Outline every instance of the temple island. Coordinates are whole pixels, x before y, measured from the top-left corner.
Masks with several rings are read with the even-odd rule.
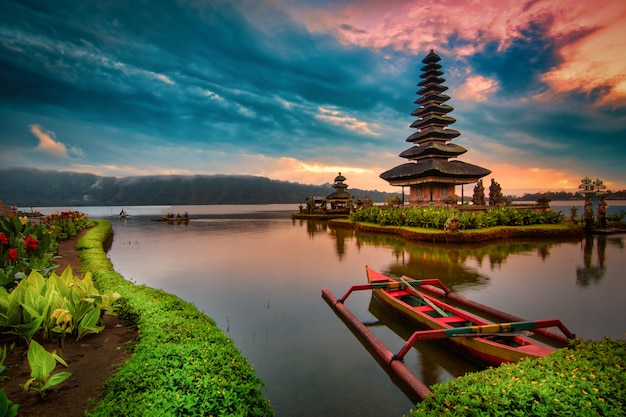
[[[347,191],[348,186],[345,182],[347,178],[340,173],[334,179],[333,187],[335,191],[325,197],[319,196],[310,196],[306,198],[305,205],[300,204],[298,212],[292,214],[292,218],[309,219],[324,219],[347,218],[352,211],[367,204],[372,204],[371,199],[366,198],[363,202],[359,198],[355,201],[354,196]]]
[[[434,206],[455,208],[462,212],[468,211],[476,213],[512,204],[502,194],[501,186],[492,178],[487,203],[483,178],[491,174],[491,170],[456,159],[468,151],[465,147],[450,142],[462,134],[449,126],[457,121],[449,114],[455,109],[447,103],[451,96],[444,94],[448,89],[444,84],[441,57],[432,50],[422,60],[421,74],[417,93],[418,97],[414,102],[418,107],[410,114],[417,118],[409,127],[417,129],[405,139],[412,145],[398,155],[407,161],[380,174],[380,178],[393,186],[402,187],[402,198],[396,202],[387,202],[386,206]],[[374,203],[368,198],[355,201],[347,189],[346,179],[340,172],[334,180],[334,192],[325,197],[310,196],[306,198],[306,205],[300,205],[298,212],[293,214],[293,218],[314,219],[348,218],[351,213]],[[605,229],[607,222],[604,186],[600,180],[592,181],[586,177],[581,186],[581,193],[585,198],[585,209],[583,219],[586,231]],[[545,195],[535,203],[515,204],[515,209],[529,209],[535,211],[550,211],[549,200]],[[598,221],[595,223],[591,200],[595,197],[599,198]],[[468,184],[475,184],[470,204],[464,194],[464,187]],[[575,225],[578,221],[575,206],[570,217]],[[456,195],[458,185],[462,196]]]

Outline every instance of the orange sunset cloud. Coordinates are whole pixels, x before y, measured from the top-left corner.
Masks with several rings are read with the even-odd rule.
[[[579,90],[587,93],[599,88],[603,89],[600,104],[617,104],[626,102],[626,49],[622,46],[626,35],[626,2],[599,0],[595,2],[574,2],[562,0],[551,0],[528,2],[495,0],[478,2],[462,0],[416,2],[367,0],[358,4],[347,5],[343,10],[307,10],[296,15],[311,31],[330,32],[344,43],[375,49],[388,48],[419,55],[432,48],[444,54],[461,58],[482,50],[487,44],[495,42],[501,50],[506,48],[517,38],[525,36],[522,31],[531,24],[543,23],[559,50],[561,63],[546,74],[543,79],[557,93]],[[460,39],[461,47],[449,47],[449,39]]]

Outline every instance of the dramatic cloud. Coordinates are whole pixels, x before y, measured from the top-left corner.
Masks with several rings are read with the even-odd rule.
[[[540,28],[545,40],[552,40],[557,60],[541,78],[558,92],[606,90],[598,97],[599,102],[623,106],[626,99],[626,49],[623,42],[626,37],[626,3],[612,0],[597,0],[592,7],[589,3],[557,0],[527,1],[507,0],[476,1],[456,0],[430,1],[389,1],[368,0],[355,4],[347,4],[342,10],[306,9],[296,15],[311,31],[331,33],[343,43],[378,49],[391,48],[417,55],[432,48],[457,59],[481,54],[493,45],[497,53],[504,53],[521,40],[533,40],[532,28]],[[541,55],[541,45],[535,45],[534,51],[527,56],[529,65]]]
[[[351,117],[344,115],[338,110],[328,108],[320,107],[319,112],[316,116],[317,118],[345,128],[365,135],[376,136],[380,135],[373,130],[371,130],[377,128],[374,126],[370,126],[367,122],[358,120],[353,117]]]
[[[459,87],[456,91],[457,92],[456,97],[461,100],[468,101],[485,102],[498,88],[498,84],[496,80],[479,75],[475,76],[468,76],[464,84]]]
[[[140,9],[121,2],[69,2],[0,2],[0,165],[25,166],[122,176],[156,174],[246,174],[307,183],[329,183],[339,171],[346,176],[351,187],[394,190],[378,174],[406,161],[397,156],[411,145],[404,140],[416,130],[411,128],[422,59],[432,48],[440,55],[456,128],[463,134],[453,141],[469,149],[460,159],[489,168],[505,190],[575,186],[585,176],[602,178],[611,189],[626,189],[622,152],[626,115],[626,3],[604,0],[589,3],[560,0],[525,1],[439,1],[379,0],[320,2],[304,1],[161,1]]]
[[[56,141],[53,132],[46,131],[42,129],[39,125],[31,125],[30,128],[31,133],[37,137],[39,141],[39,143],[36,149],[41,152],[49,154],[56,157],[67,157],[68,155],[66,147],[63,143]]]

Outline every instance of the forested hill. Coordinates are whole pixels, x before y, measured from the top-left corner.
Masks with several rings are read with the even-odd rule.
[[[264,177],[215,175],[209,176],[146,176],[118,178],[71,172],[47,171],[24,168],[0,168],[0,199],[7,205],[14,204],[21,207],[115,205],[119,206],[138,205],[193,205],[216,204],[257,204],[304,203],[307,196],[326,196],[334,191],[331,184],[319,185],[309,185],[284,181],[272,180]],[[384,202],[386,198],[397,194],[348,188],[348,192],[359,198],[370,197],[376,202]]]

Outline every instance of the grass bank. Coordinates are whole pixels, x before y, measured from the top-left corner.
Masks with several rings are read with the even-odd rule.
[[[576,341],[570,349],[560,349],[549,356],[534,360],[523,360],[516,364],[510,364],[473,373],[433,387],[433,394],[417,405],[417,409],[410,412],[411,416],[567,416],[626,416],[626,341],[605,339],[600,341]]]
[[[191,304],[163,291],[131,283],[115,272],[103,248],[105,243],[112,235],[112,224],[107,221],[97,221],[97,225],[77,241],[76,248],[80,250],[80,260],[84,271],[91,271],[96,285],[101,292],[111,289],[121,294],[123,301],[122,317],[139,330],[137,342],[132,348],[133,355],[105,385],[103,397],[89,414],[93,417],[100,416],[123,415],[127,417],[168,416],[268,416],[273,414],[269,402],[262,394],[263,383],[256,375],[251,365],[241,354],[234,344],[218,327],[215,322]]]

